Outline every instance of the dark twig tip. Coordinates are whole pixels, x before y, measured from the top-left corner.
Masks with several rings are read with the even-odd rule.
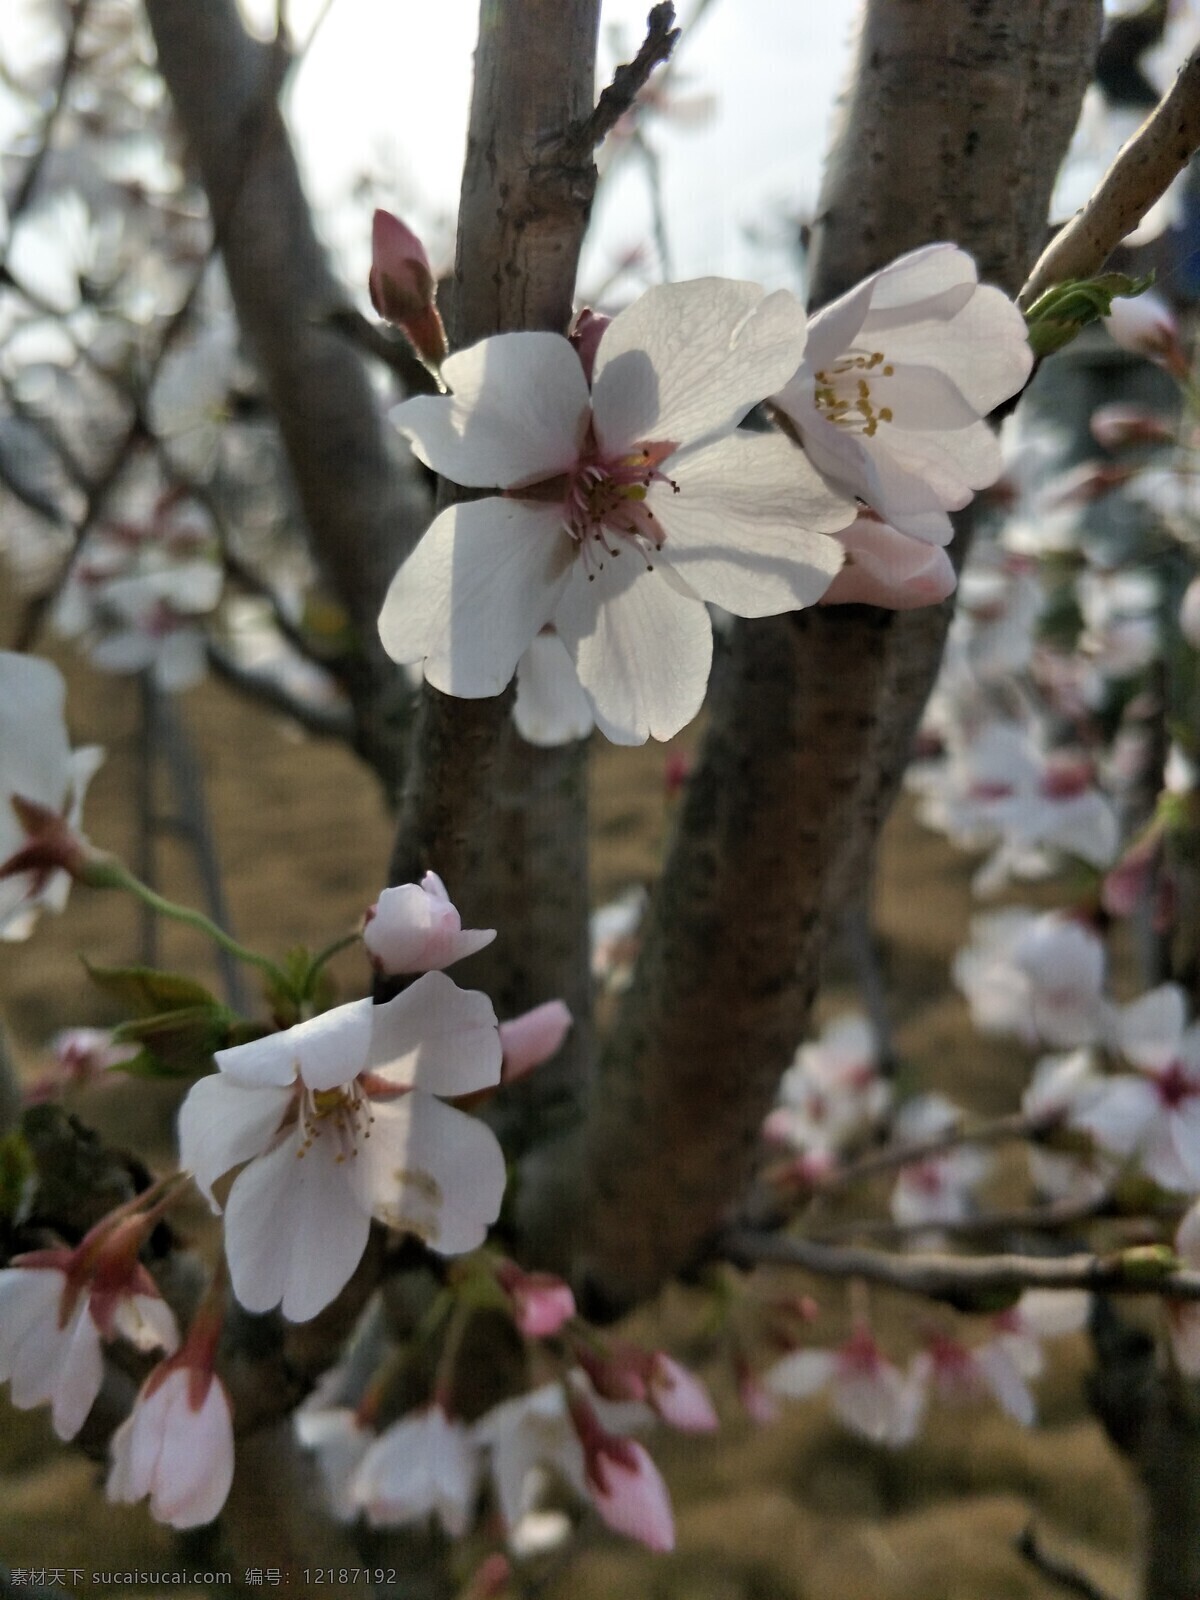
[[[668,60],[682,33],[675,25],[675,7],[671,0],[661,0],[648,13],[646,37],[632,62],[617,67],[610,85],[603,90],[592,113],[584,121],[568,131],[563,141],[562,157],[564,164],[571,165],[585,161],[635,103],[655,68]]]

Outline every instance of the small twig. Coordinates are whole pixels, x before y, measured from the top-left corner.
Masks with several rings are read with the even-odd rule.
[[[206,645],[207,660],[214,673],[238,692],[274,711],[281,713],[315,736],[333,738],[349,744],[353,735],[353,720],[348,708],[336,706],[328,707],[309,704],[296,698],[277,680],[264,673],[242,666],[217,642],[209,640]]]
[[[1098,271],[1118,244],[1134,229],[1200,147],[1200,48],[1186,62],[1160,104],[1122,148],[1090,199],[1043,251],[1019,296],[1019,304],[1026,309],[1050,286],[1067,280],[1086,278]]]
[[[985,1212],[975,1216],[931,1224],[927,1221],[911,1223],[900,1223],[887,1219],[858,1219],[808,1233],[816,1242],[834,1244],[865,1236],[878,1240],[901,1241],[934,1231],[952,1237],[972,1238],[988,1234],[1038,1233],[1055,1232],[1098,1218],[1112,1215],[1106,1197],[1099,1200],[1079,1201],[1062,1201],[1042,1206]]]
[[[647,35],[633,61],[617,67],[610,85],[603,90],[592,113],[565,136],[558,157],[565,166],[584,163],[618,122],[633,106],[655,67],[668,60],[680,36],[680,30],[674,26],[675,10],[670,0],[663,0],[651,9],[647,19]]]
[[[1030,1523],[1014,1541],[1014,1549],[1036,1571],[1071,1594],[1078,1596],[1083,1600],[1116,1600],[1109,1593],[1097,1585],[1074,1566],[1061,1558],[1048,1554],[1039,1543],[1034,1527]]]
[[[915,1253],[899,1256],[863,1247],[835,1246],[791,1235],[734,1230],[721,1242],[724,1255],[738,1264],[770,1263],[796,1266],[822,1276],[841,1279],[857,1277],[904,1292],[955,1302],[980,1294],[1016,1292],[1026,1289],[1079,1289],[1116,1294],[1153,1294],[1169,1300],[1200,1300],[1200,1270],[1163,1270],[1141,1259],[1119,1254],[1101,1257],[1087,1252],[1058,1257],[1023,1256],[1014,1254],[967,1257],[936,1253]]]
[[[851,1186],[874,1176],[921,1162],[965,1145],[987,1145],[1039,1136],[1049,1130],[1062,1117],[1043,1113],[1033,1116],[1019,1111],[970,1127],[954,1127],[922,1141],[889,1146],[866,1154],[830,1174],[819,1183],[816,1193],[825,1195]]]

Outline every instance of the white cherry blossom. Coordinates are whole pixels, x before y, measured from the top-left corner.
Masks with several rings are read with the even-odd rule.
[[[390,1425],[368,1447],[351,1480],[348,1492],[351,1502],[363,1511],[369,1524],[376,1527],[399,1526],[436,1517],[451,1537],[460,1539],[468,1530],[473,1516],[479,1477],[479,1450],[466,1426],[450,1417],[435,1403]]]
[[[1020,1103],[1023,1113],[1034,1118],[1061,1118],[1071,1125],[1104,1091],[1108,1082],[1100,1071],[1092,1052],[1085,1047],[1064,1056],[1047,1056],[1038,1062]],[[1108,1192],[1116,1176],[1118,1165],[1112,1156],[1099,1149],[1086,1153],[1056,1148],[1053,1143],[1030,1142],[1025,1146],[1031,1179],[1037,1192],[1048,1199],[1092,1203]]]
[[[835,1412],[846,1427],[878,1443],[899,1447],[912,1441],[918,1429],[924,1406],[924,1389],[919,1373],[904,1374],[884,1355],[870,1329],[860,1324],[842,1345],[834,1349],[800,1349],[785,1356],[763,1375],[767,1391],[783,1398],[804,1399],[826,1390]]]
[[[180,1357],[157,1368],[142,1387],[129,1418],[115,1431],[110,1444],[112,1464],[105,1491],[110,1500],[127,1504],[149,1496],[151,1514],[159,1521],[182,1530],[213,1522],[224,1504],[233,1479],[234,1447],[231,1405],[223,1385],[213,1372],[188,1364],[181,1351]]]
[[[14,796],[61,817],[72,831],[78,832],[85,791],[104,754],[97,746],[71,750],[64,715],[66,687],[60,671],[47,660],[21,654],[0,651],[0,865],[12,858],[27,842],[27,830],[13,805]],[[0,939],[13,940],[27,938],[41,909],[63,910],[71,882],[65,870],[21,872],[0,880]]]
[[[1000,475],[1002,462],[998,440],[983,418],[1023,386],[1033,365],[1024,320],[1016,306],[997,288],[979,285],[974,260],[953,244],[934,244],[904,255],[820,311],[810,322],[808,346],[799,369],[772,400],[793,422],[814,465],[834,485],[856,495],[901,533],[946,545],[953,533],[947,512],[960,509]]]
[[[97,1261],[91,1241],[98,1237],[94,1230],[76,1250],[58,1249],[26,1254],[0,1273],[0,1381],[10,1381],[12,1405],[24,1410],[49,1401],[54,1430],[61,1439],[71,1439],[82,1427],[99,1392],[103,1376],[102,1340],[120,1335],[144,1352],[158,1347],[173,1352],[179,1343],[176,1320],[144,1268],[119,1252],[103,1285],[96,1280]]]
[[[878,1123],[890,1103],[891,1089],[879,1071],[879,1044],[868,1018],[856,1013],[834,1019],[816,1040],[801,1046],[780,1083],[779,1103],[770,1114],[763,1130],[768,1138],[779,1139],[799,1151],[839,1151]]]
[[[437,874],[429,870],[418,884],[410,883],[384,889],[377,902],[368,913],[362,940],[376,968],[389,975],[416,973],[442,969],[482,949],[495,939],[495,930],[462,930],[460,915],[451,902],[444,884]]]
[[[399,663],[423,662],[427,682],[447,693],[472,698],[499,695],[525,657],[527,680],[555,667],[553,649],[526,656],[548,623],[572,662],[599,729],[617,743],[669,737],[696,714],[707,686],[712,642],[707,600],[743,617],[771,615],[813,604],[825,593],[844,556],[831,534],[854,519],[849,497],[829,488],[792,444],[780,435],[736,432],[737,423],[793,370],[805,346],[804,312],[785,290],[768,296],[753,284],[707,279],[652,288],[602,331],[590,385],[579,356],[565,337],[543,332],[504,333],[450,356],[442,369],[452,395],[407,400],[394,414],[421,460],[455,483],[502,492],[443,510],[391,584],[379,623],[384,646]]]
[[[478,1247],[498,1214],[505,1183],[504,1159],[496,1137],[485,1124],[435,1097],[470,1094],[500,1081],[501,1047],[494,1012],[485,995],[460,990],[442,973],[430,972],[383,1006],[364,1000],[343,1005],[280,1033],[215,1053],[220,1071],[193,1086],[180,1112],[181,1161],[214,1206],[213,1182],[243,1162],[226,1200],[225,1242],[234,1291],[247,1310],[264,1311],[281,1304],[284,1316],[300,1322],[312,1317],[334,1298],[351,1276],[366,1246],[371,1217],[415,1234],[436,1251],[456,1255]]]
[[[1139,1076],[1124,1074],[1108,1079],[1096,1095],[1070,1117],[1072,1124],[1092,1134],[1101,1148],[1119,1156],[1136,1158],[1149,1177],[1166,1189],[1188,1192],[1200,1187],[1200,1025],[1187,1026],[1185,995],[1176,984],[1164,984],[1118,1012],[1115,1034],[1121,1053],[1139,1069]]]

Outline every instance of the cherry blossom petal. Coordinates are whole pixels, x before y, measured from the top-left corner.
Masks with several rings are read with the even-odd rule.
[[[815,416],[810,419],[806,418],[803,433],[805,451],[815,467],[835,485],[858,496],[897,531],[940,545],[949,544],[954,532],[941,495],[918,473],[909,471],[881,451],[869,454],[855,437]],[[957,509],[966,504],[970,494],[956,493],[949,509]],[[778,397],[781,407],[786,408],[784,395]]]
[[[982,284],[950,319],[886,321],[888,357],[897,363],[930,362],[948,376],[978,416],[984,416],[1022,387],[1032,367],[1032,357],[1021,312],[1001,291]],[[877,325],[882,332],[886,318],[879,317]],[[875,307],[873,303],[871,323],[876,324]]]
[[[507,1082],[514,1080],[547,1061],[557,1053],[573,1023],[572,1013],[561,999],[549,1001],[499,1025],[499,1034],[502,1051],[502,1079]]]
[[[575,546],[562,528],[561,507],[516,500],[492,498],[451,506],[438,517],[391,582],[380,617],[380,633],[386,652],[403,665],[423,661],[426,680],[446,693],[473,699],[500,694],[511,679],[519,659],[551,618],[576,561]]]
[[[626,565],[610,559],[590,583],[582,567],[576,571],[556,615],[556,626],[572,656],[581,683],[591,699],[597,724],[613,743],[641,744],[649,737],[667,740],[695,716],[704,699],[712,653],[711,625],[703,603],[682,593],[660,570],[646,571],[631,552]]]
[[[583,436],[589,403],[588,387],[578,357],[564,336],[542,332],[516,332],[495,336],[448,357],[441,370],[452,395],[415,397],[394,408],[392,418],[410,441],[419,460],[453,482],[466,486],[506,488],[555,476],[574,465]]]
[[[57,1436],[64,1440],[74,1438],[84,1424],[99,1392],[103,1377],[103,1358],[99,1331],[89,1312],[87,1295],[83,1295],[59,1340],[53,1343],[54,1367],[50,1389],[52,1425]],[[34,1383],[34,1363],[31,1358],[29,1365],[20,1361],[13,1373],[12,1394],[14,1404],[21,1406],[20,1394],[27,1379]],[[35,1341],[30,1341],[29,1356],[33,1357],[37,1348]],[[46,1371],[39,1359],[36,1364],[41,1371]]]
[[[875,518],[862,516],[837,536],[847,553],[846,560],[819,603],[825,605],[855,603],[890,609],[911,609],[938,603],[952,593],[958,580],[952,562],[942,547],[904,534]]]
[[[1091,1102],[1071,1112],[1069,1122],[1091,1134],[1103,1148],[1127,1157],[1138,1148],[1160,1109],[1158,1097],[1153,1085],[1140,1078],[1122,1076],[1109,1080]]]
[[[613,320],[602,336],[594,368],[592,404],[597,435],[605,450],[617,452],[644,440],[688,443],[733,427],[748,411],[791,376],[803,353],[806,325],[803,309],[787,290],[767,295],[757,284],[707,278],[652,287]]]
[[[488,997],[480,992],[462,990],[442,972],[429,972],[389,1002],[371,1008],[372,1027],[367,1067],[392,1083],[441,1095],[461,1095],[496,1085],[500,1081],[501,1049],[495,1013]]]
[[[260,1154],[272,1141],[292,1100],[291,1090],[278,1088],[245,1088],[219,1073],[198,1081],[189,1092],[180,1109],[178,1124],[181,1168],[190,1172],[215,1213],[220,1209],[213,1196],[212,1185],[222,1174]]]
[[[857,512],[852,500],[829,489],[798,449],[781,435],[756,435],[735,433],[670,465],[677,494],[668,486],[654,484],[648,499],[668,538],[657,559],[670,565],[700,597],[746,618],[771,615],[811,605],[825,593],[845,558],[842,544],[825,534],[847,527]]]
[[[1178,985],[1167,982],[1120,1009],[1117,1021],[1117,1045],[1123,1055],[1136,1065],[1151,1070],[1162,1070],[1176,1057],[1186,1022],[1186,997]]]
[[[354,1272],[366,1247],[370,1218],[356,1191],[354,1170],[363,1164],[362,1154],[339,1163],[340,1149],[333,1137],[317,1137],[301,1157],[299,1139],[292,1137],[250,1163],[233,1182],[226,1206],[225,1244],[234,1293],[248,1311],[267,1311],[280,1304],[285,1319],[306,1322],[334,1299]]]
[[[482,1243],[492,1222],[498,1217],[506,1180],[504,1157],[494,1133],[483,1122],[417,1090],[397,1101],[376,1103],[371,1138],[360,1147],[355,1176],[363,1198],[375,1216],[392,1227],[415,1234],[431,1247],[446,1255],[465,1253]]]
[[[795,1351],[784,1357],[764,1374],[764,1383],[769,1392],[788,1398],[799,1399],[808,1397],[818,1392],[833,1378],[838,1365],[835,1351],[810,1349]]]
[[[350,1081],[362,1068],[370,1035],[371,1002],[368,998],[332,1009],[288,1029],[214,1054],[221,1072],[233,1083],[253,1088],[291,1086],[299,1075],[311,1089],[324,1089]]]
[[[1036,1404],[1027,1383],[1008,1353],[999,1342],[993,1341],[977,1349],[973,1354],[976,1368],[999,1405],[1006,1413],[1023,1426],[1031,1426],[1036,1417]]]
[[[573,663],[561,639],[553,632],[542,632],[534,639],[517,666],[517,691],[513,711],[515,727],[523,740],[538,747],[551,747],[587,737],[595,726],[591,705],[579,682]]]

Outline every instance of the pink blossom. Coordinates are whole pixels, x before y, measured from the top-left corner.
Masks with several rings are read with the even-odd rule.
[[[713,1432],[719,1427],[719,1420],[706,1386],[693,1373],[676,1361],[660,1351],[654,1353],[648,1372],[646,1399],[662,1419],[671,1426],[683,1432]]]
[[[1092,435],[1104,449],[1112,451],[1134,444],[1171,442],[1175,436],[1175,429],[1168,418],[1138,405],[1126,402],[1113,402],[1099,407],[1092,413],[1090,424]]]
[[[437,874],[429,870],[418,884],[409,883],[383,890],[377,903],[368,911],[362,939],[376,968],[387,975],[419,973],[442,969],[482,949],[496,938],[495,930],[462,930],[461,917],[449,898],[445,885]]]
[[[501,1083],[514,1082],[553,1057],[559,1050],[573,1022],[571,1012],[562,1000],[551,1000],[498,1026],[503,1056],[501,1074]]]
[[[397,1526],[436,1517],[451,1537],[462,1537],[468,1530],[474,1513],[479,1471],[479,1453],[467,1429],[436,1404],[412,1413],[385,1429],[366,1452],[349,1487],[352,1500],[363,1510],[371,1527]]]

